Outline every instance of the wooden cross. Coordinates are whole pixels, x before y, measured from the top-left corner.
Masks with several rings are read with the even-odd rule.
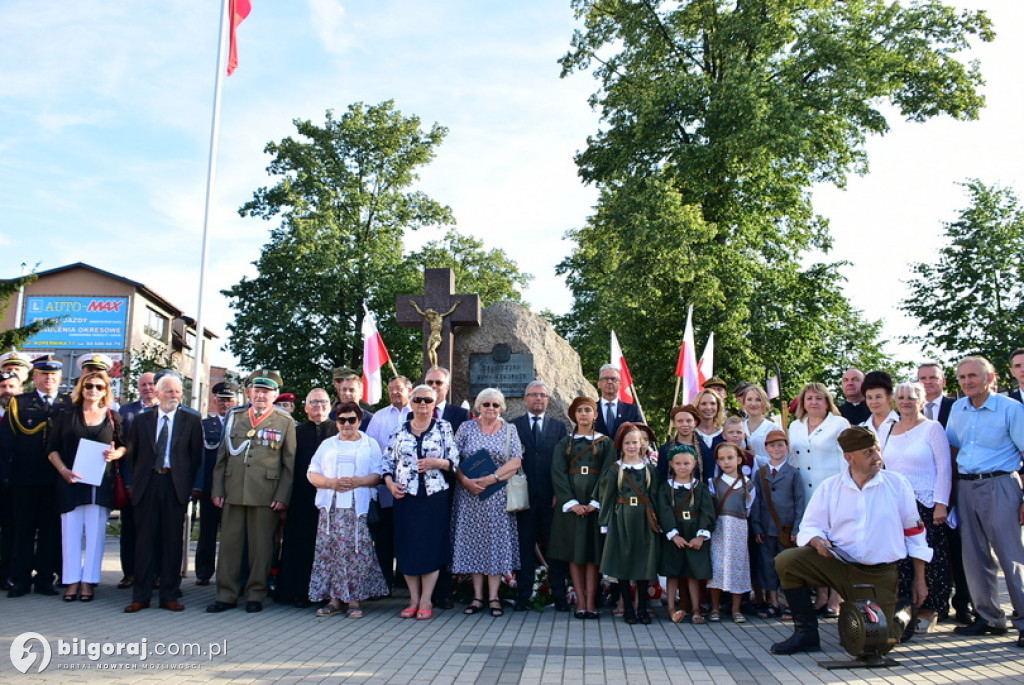
[[[455,280],[453,270],[446,268],[429,268],[424,270],[424,294],[420,296],[405,295],[396,297],[396,314],[399,325],[407,327],[423,326],[423,371],[436,364],[452,371],[452,352],[453,326],[480,326],[481,314],[479,296],[474,294],[454,294]]]

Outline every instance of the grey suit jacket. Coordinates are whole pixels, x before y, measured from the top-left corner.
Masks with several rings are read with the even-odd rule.
[[[774,507],[782,525],[792,525],[794,535],[798,530],[806,504],[806,491],[799,471],[786,462],[772,478],[770,465],[765,475]],[[764,534],[777,537],[779,532],[769,510],[765,491],[765,484],[758,469],[751,475],[756,491],[754,504],[751,509],[750,523],[754,534]]]

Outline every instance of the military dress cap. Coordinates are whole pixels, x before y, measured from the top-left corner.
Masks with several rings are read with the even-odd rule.
[[[275,401],[275,404],[290,402],[290,403],[295,404],[296,402],[296,396],[291,393],[282,393],[278,395]]]
[[[349,367],[338,367],[333,370],[332,378],[334,380],[354,378],[361,378],[361,373]]]
[[[723,379],[717,376],[713,376],[707,379],[704,383],[704,387],[705,389],[713,387],[720,387],[727,390],[727,386]]]
[[[0,367],[8,365],[16,365],[28,369],[32,369],[32,361],[28,356],[14,349],[0,356]]]
[[[766,445],[772,442],[781,441],[785,442],[788,446],[789,443],[787,434],[781,430],[775,429],[770,431],[767,435],[765,439],[765,443]]]
[[[180,381],[184,381],[182,374],[175,370],[171,369],[162,369],[154,374],[154,384],[158,382],[162,377],[170,375],[176,377]]]
[[[97,370],[108,371],[112,368],[114,363],[111,357],[105,354],[89,353],[81,355],[76,362],[79,372],[83,371],[86,366],[91,367]]]
[[[231,381],[224,381],[218,383],[213,386],[212,391],[215,397],[228,398],[235,398],[239,390],[238,384]]]
[[[851,453],[870,448],[878,444],[876,433],[867,428],[862,426],[854,426],[843,431],[838,438],[838,442],[845,453]]]
[[[279,390],[283,383],[280,373],[274,370],[261,369],[253,372],[249,377],[249,385],[256,387],[260,387],[269,388],[275,390]]]
[[[51,354],[46,354],[33,359],[33,369],[38,371],[50,373],[60,372],[63,368],[63,364]]]

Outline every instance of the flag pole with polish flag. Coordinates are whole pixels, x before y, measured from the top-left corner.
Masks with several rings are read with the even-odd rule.
[[[611,345],[610,364],[619,371],[620,377],[619,401],[629,404],[636,404],[641,416],[643,416],[643,411],[636,393],[634,383],[625,358],[616,335],[614,331],[611,331]]]
[[[221,4],[213,103],[205,198],[196,324],[196,334],[197,346],[195,352],[191,404],[193,408],[199,410],[201,406],[200,393],[202,387],[204,350],[206,344],[203,321],[203,308],[212,198],[215,185],[216,162],[219,138],[222,84],[225,71],[229,76],[237,66],[236,28],[251,10],[251,0],[222,0]],[[229,38],[229,50],[225,50],[225,33]]]
[[[385,363],[391,364],[390,356],[378,331],[373,316],[363,303],[364,316],[362,326],[362,332],[364,340],[363,355],[363,401],[371,405],[377,404],[382,396],[382,370]],[[394,373],[394,366],[390,365],[393,373]]]
[[[677,377],[676,390],[672,406],[691,404],[701,388],[701,384],[695,352],[694,333],[692,322],[693,305],[689,306],[683,339],[675,373]],[[682,396],[680,402],[680,386],[682,386]]]

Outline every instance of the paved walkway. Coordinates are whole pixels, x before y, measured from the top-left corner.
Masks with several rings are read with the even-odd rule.
[[[312,683],[361,682],[384,683],[562,683],[580,685],[603,683],[687,683],[768,685],[772,683],[1024,683],[1024,651],[1014,646],[1016,635],[963,639],[951,633],[951,624],[940,624],[939,632],[919,637],[891,653],[901,664],[890,669],[828,671],[816,666],[819,659],[847,659],[839,645],[834,621],[825,622],[822,631],[825,651],[814,655],[775,657],[767,647],[790,633],[791,625],[753,618],[746,624],[673,625],[660,609],[652,626],[627,626],[620,620],[578,621],[565,612],[508,612],[496,620],[485,613],[466,617],[459,611],[438,611],[432,621],[401,620],[397,615],[404,604],[399,598],[365,603],[365,619],[315,618],[312,609],[301,610],[268,602],[263,613],[249,615],[240,609],[213,616],[203,609],[214,598],[214,587],[196,587],[192,576],[183,581],[185,613],[174,613],[154,608],[130,616],[121,612],[131,593],[113,586],[120,577],[116,538],[108,538],[102,578],[94,603],[67,605],[58,598],[32,595],[17,599],[0,598],[0,682],[121,682]],[[45,637],[52,651],[50,665],[40,674],[33,667],[24,675],[15,670],[9,657],[12,640],[29,630]],[[89,650],[117,649],[116,643],[145,645],[147,658],[121,653],[88,658]],[[41,657],[42,649],[36,641],[25,645]],[[201,653],[191,655],[185,643],[194,643]]]

